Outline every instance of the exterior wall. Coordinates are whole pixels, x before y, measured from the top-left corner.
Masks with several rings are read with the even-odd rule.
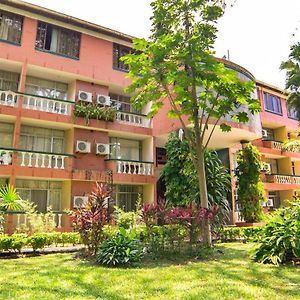
[[[0,165],[0,178],[8,178],[11,184],[15,185],[17,178],[29,179],[58,180],[63,182],[61,209],[73,209],[73,197],[88,195],[95,181],[105,181],[105,170],[111,170],[113,174],[113,182],[117,185],[142,185],[144,202],[156,202],[156,185],[162,168],[154,163],[156,147],[164,147],[168,134],[182,127],[178,119],[168,119],[167,114],[170,107],[165,98],[165,105],[152,120],[152,124],[143,116],[137,116],[143,121],[133,121],[133,116],[127,115],[113,122],[91,120],[87,123],[84,118],[73,117],[73,110],[79,90],[93,93],[93,100],[95,104],[97,94],[107,95],[111,92],[124,95],[124,88],[131,82],[126,77],[126,73],[113,68],[113,42],[128,46],[132,44],[129,36],[57,14],[42,8],[29,9],[26,3],[22,9],[13,2],[5,5],[0,3],[0,9],[7,9],[13,12],[24,14],[22,38],[20,47],[0,41],[0,69],[20,73],[18,95],[18,102],[4,105],[0,100],[0,122],[9,122],[14,124],[11,146],[12,165]],[[237,144],[241,139],[254,140],[266,158],[276,156],[279,160],[279,171],[285,174],[291,174],[291,161],[295,161],[295,174],[300,175],[300,153],[285,153],[277,149],[271,149],[271,144],[261,140],[261,125],[275,129],[275,140],[286,141],[288,132],[293,132],[298,129],[298,122],[288,118],[285,103],[286,95],[280,90],[258,82],[258,96],[262,102],[262,111],[260,115],[252,118],[250,124],[239,124],[229,119],[224,120],[234,128],[231,133],[222,133],[218,129],[210,147],[217,149],[230,147],[230,160],[233,165],[233,154],[241,147]],[[23,125],[65,130],[64,152],[59,154],[66,155],[64,169],[53,165],[50,169],[42,165],[43,155],[50,155],[49,160],[58,160],[57,155],[38,153],[33,154],[33,163],[23,167],[20,158],[20,132]],[[28,76],[51,80],[68,84],[68,104],[70,108],[67,114],[39,109],[38,105],[30,108],[24,106],[26,95],[24,95],[26,80]],[[81,32],[80,57],[76,59],[34,49],[38,20]],[[96,143],[109,144],[109,137],[117,137],[142,141],[143,148],[141,161],[121,162],[117,160],[109,160],[106,155],[96,155]],[[263,90],[281,97],[282,116],[273,114],[264,110],[262,94]],[[266,183],[266,192],[279,189],[282,201],[292,196],[297,185]],[[242,80],[255,80],[252,74],[242,67],[230,62],[221,60],[227,67],[236,70]],[[91,153],[76,153],[76,140],[91,142]],[[11,232],[16,223],[16,216],[7,216],[8,232]],[[66,218],[60,230],[70,230],[70,224]],[[233,198],[232,220],[235,219]],[[142,112],[149,111],[149,104]],[[49,101],[44,97],[42,101]],[[188,123],[187,117],[183,120]]]

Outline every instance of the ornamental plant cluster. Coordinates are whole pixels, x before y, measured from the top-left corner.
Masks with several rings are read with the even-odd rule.
[[[140,260],[145,253],[156,255],[159,249],[161,255],[171,251],[175,252],[184,249],[183,245],[188,244],[190,249],[193,244],[195,249],[199,243],[199,236],[201,223],[205,220],[213,221],[218,211],[217,205],[214,205],[209,209],[202,208],[195,204],[191,204],[184,207],[169,207],[166,203],[162,201],[158,204],[145,204],[128,218],[123,218],[122,214],[128,214],[118,209],[116,214],[117,218],[116,222],[118,226],[113,226],[109,225],[110,221],[113,216],[109,201],[111,195],[111,191],[106,184],[97,182],[86,204],[75,212],[73,218],[75,229],[79,231],[82,241],[86,246],[88,255],[99,263],[110,266],[125,265],[133,264]]]
[[[90,119],[93,119],[107,121],[112,122],[115,120],[116,114],[116,110],[112,107],[107,106],[103,106],[98,104],[89,103],[77,102],[75,105],[73,113],[75,117],[81,117],[85,119],[87,124],[88,124]]]
[[[298,199],[290,203],[289,207],[281,208],[275,211],[271,216],[261,232],[261,237],[259,245],[255,250],[254,259],[257,261],[264,263],[271,263],[276,265],[287,262],[294,261],[300,261],[300,199],[298,196]]]

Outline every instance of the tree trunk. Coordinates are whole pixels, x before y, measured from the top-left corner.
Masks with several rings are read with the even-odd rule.
[[[197,150],[198,158],[198,164],[197,169],[199,185],[200,193],[200,199],[201,207],[206,208],[208,208],[208,197],[206,179],[205,165],[204,156],[204,151],[201,145]],[[207,219],[205,219],[202,224],[202,231],[201,233],[203,242],[207,243],[210,247],[212,244],[210,228],[210,227],[209,223]]]

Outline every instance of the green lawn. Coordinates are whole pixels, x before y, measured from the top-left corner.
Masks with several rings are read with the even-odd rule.
[[[54,300],[67,299],[73,300],[80,299],[88,300],[93,299],[161,299],[246,299],[300,299],[300,267],[287,266],[279,267],[254,263],[249,258],[248,251],[252,245],[238,244],[231,243],[218,246],[225,254],[216,254],[212,260],[199,262],[189,261],[177,263],[164,262],[146,263],[138,269],[110,269],[91,265],[82,261],[73,259],[71,254],[60,254],[18,259],[5,259],[0,261],[0,299],[7,299]]]

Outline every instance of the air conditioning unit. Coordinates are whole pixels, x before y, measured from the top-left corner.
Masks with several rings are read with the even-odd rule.
[[[90,92],[83,91],[79,91],[78,94],[78,99],[79,101],[90,102],[91,104],[92,100],[92,93]]]
[[[266,206],[269,207],[273,207],[274,206],[274,202],[272,198],[269,198],[267,201]]]
[[[73,201],[73,207],[76,208],[80,208],[84,206],[87,202],[88,201],[88,197],[86,196],[74,196]]]
[[[96,154],[101,155],[105,155],[109,154],[109,144],[107,144],[97,143],[96,146]]]
[[[268,163],[264,163],[263,168],[263,170],[267,172],[271,172],[271,165]]]
[[[110,106],[111,105],[111,101],[109,96],[105,95],[97,94],[97,104],[98,104],[106,106]]]
[[[267,138],[268,137],[268,133],[267,130],[263,129],[262,130],[262,136],[263,138]]]
[[[91,143],[83,141],[77,141],[76,146],[76,152],[85,153],[90,153],[91,151]]]

